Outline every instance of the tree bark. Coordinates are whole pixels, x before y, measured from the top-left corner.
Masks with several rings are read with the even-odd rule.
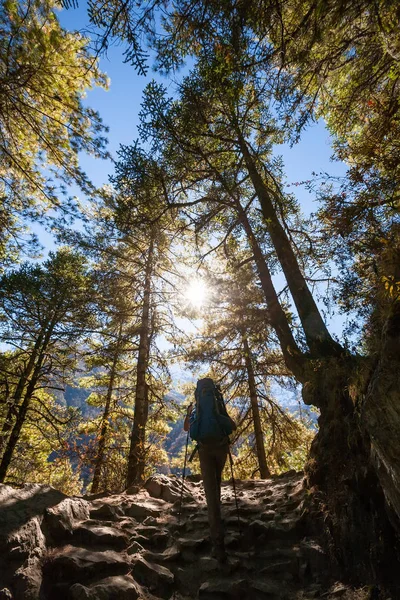
[[[257,456],[261,479],[266,479],[270,477],[271,473],[267,464],[263,433],[261,425],[260,414],[258,403],[258,397],[253,365],[248,341],[245,335],[243,335],[243,340],[245,361],[248,379],[249,392],[251,405],[254,428]]]
[[[154,234],[152,234],[146,262],[143,304],[141,320],[137,366],[137,377],[135,397],[134,419],[131,436],[128,460],[127,479],[127,487],[128,487],[143,480],[145,465],[145,438],[149,407],[148,404],[148,396],[146,378],[148,368],[151,334],[150,319],[151,287],[153,271],[154,249]]]
[[[0,465],[0,483],[4,482],[10,463],[20,436],[21,430],[25,420],[35,388],[40,376],[40,372],[43,364],[45,350],[47,346],[45,342],[39,355],[38,360],[28,384],[23,400],[19,408],[18,414],[7,443]]]
[[[0,483],[3,483],[14,452],[19,439],[21,430],[24,423],[35,388],[40,376],[45,356],[45,354],[58,319],[58,311],[60,305],[55,308],[52,320],[49,324],[46,332],[42,331],[35,345],[37,360],[27,386],[23,401],[19,408],[18,415],[13,427],[4,452],[0,465]]]
[[[304,366],[306,358],[301,352],[294,338],[286,316],[281,306],[266,262],[260,247],[256,239],[246,214],[238,201],[237,207],[249,244],[253,253],[268,309],[271,325],[274,329],[278,337],[285,362],[288,368],[300,382],[304,380]]]
[[[340,345],[331,336],[321,316],[317,306],[301,271],[287,235],[278,218],[271,199],[271,194],[257,169],[255,162],[240,131],[238,131],[238,142],[252,182],[260,203],[266,226],[287,282],[300,319],[307,342],[311,353],[317,356],[339,356],[343,351]]]
[[[116,367],[119,356],[120,348],[119,348],[122,332],[122,325],[120,325],[116,347],[114,352],[113,361],[111,367],[109,381],[107,389],[106,401],[102,419],[99,440],[92,484],[91,489],[91,493],[97,493],[99,489],[100,483],[101,471],[103,466],[106,441],[106,436],[109,425],[109,417],[111,410],[112,395],[114,390],[114,384],[116,376]]]
[[[370,436],[372,456],[378,476],[382,485],[386,499],[391,511],[392,522],[400,534],[400,450],[399,446],[400,414],[399,394],[400,386],[400,301],[395,301],[392,307],[383,330],[379,361],[372,374],[361,410],[361,423]]]
[[[0,453],[2,452],[6,442],[6,438],[13,427],[13,415],[19,410],[19,406],[27,381],[32,373],[40,346],[43,340],[43,334],[40,334],[37,339],[27,364],[24,369],[19,379],[10,403],[6,418],[0,435]]]

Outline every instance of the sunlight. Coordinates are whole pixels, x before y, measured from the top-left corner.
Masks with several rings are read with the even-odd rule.
[[[202,307],[207,299],[208,293],[207,288],[203,280],[199,279],[191,281],[186,289],[185,296],[188,301],[193,307],[198,309]]]

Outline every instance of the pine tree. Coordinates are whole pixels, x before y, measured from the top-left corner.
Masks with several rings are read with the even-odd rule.
[[[8,412],[2,428],[3,445],[4,449],[0,466],[0,479],[3,483],[20,437],[21,431],[32,405],[32,401],[38,388],[52,385],[52,381],[62,380],[64,373],[72,368],[78,344],[91,318],[90,304],[91,300],[91,279],[82,256],[72,252],[67,247],[49,255],[49,259],[41,265],[24,264],[18,269],[3,276],[1,283],[0,309],[2,317],[1,340],[17,349],[19,366],[14,375],[13,390],[8,402],[12,411]]]

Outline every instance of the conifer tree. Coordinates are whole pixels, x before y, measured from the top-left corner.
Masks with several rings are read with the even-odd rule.
[[[67,370],[71,370],[77,350],[77,345],[82,337],[91,319],[90,305],[92,296],[91,280],[84,258],[64,247],[55,253],[51,253],[48,260],[41,265],[24,264],[18,269],[3,276],[1,283],[0,309],[2,318],[1,329],[1,341],[17,349],[19,366],[14,375],[13,390],[8,401],[11,409],[7,413],[2,429],[3,445],[4,449],[0,466],[0,481],[4,481],[34,397],[38,388],[46,385],[51,387],[53,381],[61,380]]]

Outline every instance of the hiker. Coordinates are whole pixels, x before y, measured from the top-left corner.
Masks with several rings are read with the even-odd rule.
[[[195,395],[196,402],[189,405],[184,423],[184,431],[190,431],[190,437],[197,442],[201,469],[206,498],[211,538],[213,546],[212,555],[222,562],[226,559],[224,544],[224,534],[221,516],[221,476],[229,451],[229,434],[236,429],[236,424],[228,415],[219,386],[215,385],[211,377],[198,380]]]

